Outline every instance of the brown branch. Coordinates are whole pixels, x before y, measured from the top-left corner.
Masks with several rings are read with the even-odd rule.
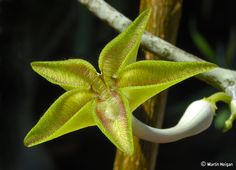
[[[179,22],[181,11],[182,0],[160,0],[156,1],[150,0],[141,0],[140,9],[142,11],[152,6],[152,13],[146,30],[153,34],[157,35],[170,42],[175,43]],[[114,164],[114,170],[141,170],[145,169],[150,170],[155,170],[156,158],[158,151],[159,145],[141,140],[134,137],[135,147],[135,153],[130,156],[124,155],[121,151],[117,150],[116,157]],[[143,111],[141,111],[143,117],[142,121],[154,127],[161,128],[163,120],[164,115],[167,96],[167,91],[161,93],[144,103],[143,107]],[[145,59],[153,59],[160,58],[152,53],[145,51]]]

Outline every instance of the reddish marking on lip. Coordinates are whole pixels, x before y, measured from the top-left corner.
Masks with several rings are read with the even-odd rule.
[[[115,120],[119,119],[123,119],[125,116],[125,110],[124,105],[119,95],[115,92],[111,92],[111,97],[103,101],[98,101],[98,104],[96,109],[96,113],[100,120],[103,125],[108,128],[112,126]]]

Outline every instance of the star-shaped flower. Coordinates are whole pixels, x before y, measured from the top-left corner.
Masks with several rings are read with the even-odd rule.
[[[199,73],[207,71],[215,67],[214,65],[206,62],[184,62],[180,63],[163,61],[143,61],[135,62],[142,35],[145,29],[150,13],[150,9],[142,13],[128,28],[105,46],[99,57],[99,68],[102,73],[97,73],[96,69],[87,61],[80,59],[71,59],[62,61],[40,62],[32,62],[32,69],[52,83],[60,86],[67,91],[57,99],[50,107],[38,122],[25,137],[24,144],[29,147],[48,141],[68,133],[87,127],[96,125],[117,148],[128,154],[133,154],[133,138],[131,120],[131,113],[139,106],[148,99],[171,86]]]

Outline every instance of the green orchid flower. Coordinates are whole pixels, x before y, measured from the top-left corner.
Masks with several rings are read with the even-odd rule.
[[[142,35],[144,32],[150,13],[150,9],[142,13],[127,29],[107,44],[100,54],[98,63],[101,73],[98,73],[94,67],[86,61],[81,59],[72,59],[61,61],[37,62],[32,63],[33,70],[53,84],[59,85],[67,91],[55,101],[37,123],[25,137],[24,144],[29,147],[48,141],[68,133],[87,127],[96,125],[115,146],[126,154],[133,154],[132,114],[135,109],[148,99],[175,84],[195,75],[209,70],[215,67],[214,65],[206,62],[184,62],[180,63],[163,61],[136,61],[138,51]]]

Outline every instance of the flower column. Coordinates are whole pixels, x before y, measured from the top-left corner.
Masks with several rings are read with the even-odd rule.
[[[152,13],[148,25],[147,30],[152,33],[174,44],[176,40],[177,30],[178,32],[179,21],[181,13],[182,0],[155,0],[157,1],[149,0],[140,0],[140,12],[147,8],[152,8]],[[135,138],[134,142],[135,150],[135,154],[131,156],[126,156],[121,152],[117,150],[116,158],[114,164],[114,170],[127,170],[125,169],[134,170],[142,170],[144,169],[151,170],[155,169],[156,156],[158,151],[158,144],[148,143],[150,142],[144,142],[136,138]],[[167,92],[163,92],[157,96],[147,101],[144,105],[142,115],[140,115],[143,119],[144,122],[152,126],[160,128],[162,124],[164,113],[166,100],[167,96]],[[145,59],[158,59],[158,56],[154,56],[152,53],[145,52]]]

